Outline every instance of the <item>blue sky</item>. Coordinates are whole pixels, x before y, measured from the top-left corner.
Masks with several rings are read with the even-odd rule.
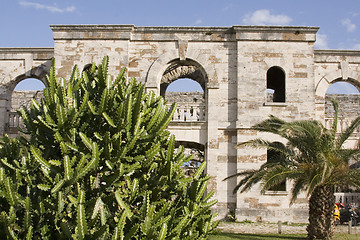
[[[133,24],[137,26],[223,26],[244,25],[281,25],[304,26],[316,26],[320,27],[317,37],[316,49],[349,49],[360,50],[360,0],[303,0],[299,1],[293,0],[223,0],[219,1],[211,0],[183,0],[179,1],[161,0],[135,0],[131,1],[113,0],[92,1],[74,0],[3,0],[0,17],[1,30],[0,47],[53,47],[52,31],[48,25],[57,24]]]
[[[303,0],[299,1],[289,0],[254,0],[250,1],[244,0],[224,0],[220,1],[208,0],[184,0],[180,1],[158,0],[135,0],[131,1],[111,0],[94,1],[72,0],[3,0],[0,17],[1,30],[0,47],[53,47],[52,32],[49,27],[50,24],[133,24],[137,26],[222,26],[245,25],[283,25],[306,26],[316,26],[320,27],[318,34],[317,47],[321,49],[360,49],[360,0]]]

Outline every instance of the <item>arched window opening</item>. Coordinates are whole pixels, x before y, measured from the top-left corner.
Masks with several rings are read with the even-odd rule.
[[[43,90],[45,86],[43,82],[37,79],[33,78],[27,78],[18,83],[15,87],[12,93],[11,98],[11,106],[8,118],[8,121],[6,125],[5,130],[8,134],[17,133],[17,128],[22,127],[22,121],[20,117],[16,111],[22,108],[22,107],[29,108],[30,106],[31,99],[35,99],[38,103],[43,96]]]
[[[266,89],[267,97],[267,101],[272,102],[285,102],[285,74],[283,70],[279,67],[271,67],[267,72],[267,91]]]
[[[267,163],[276,163],[280,161],[283,156],[280,152],[270,149],[268,150],[267,151]],[[286,181],[283,181],[278,184],[270,188],[269,191],[286,191]]]
[[[326,92],[326,94],[340,94],[344,95],[351,94],[351,95],[356,94],[360,94],[359,90],[352,84],[348,82],[343,81],[339,81],[334,83],[329,86]]]
[[[35,78],[27,78],[18,83],[15,88],[14,91],[36,91],[43,90],[45,87],[44,83],[40,80]]]
[[[195,61],[189,60],[181,61],[178,59],[174,59],[176,60],[171,61],[162,76],[160,88],[160,94],[161,96],[165,96],[165,92],[166,92],[169,85],[176,80],[181,79],[190,79],[200,84],[202,90],[204,91],[205,89],[205,84],[207,80],[206,74],[202,67],[197,63]]]
[[[166,93],[171,92],[199,92],[203,93],[204,92],[200,84],[197,82],[191,79],[185,78],[180,78],[168,85],[167,90],[166,88]]]
[[[341,80],[336,81],[328,87],[325,97],[325,128],[331,128],[334,120],[334,109],[331,101],[334,97],[338,103],[338,124],[337,128],[338,132],[343,132],[351,123],[355,119],[360,115],[360,91],[359,93],[360,86],[357,85],[355,81],[351,81],[346,82]],[[360,134],[360,127],[354,131]]]
[[[31,99],[34,98],[38,101],[42,98],[43,95],[42,92],[45,87],[44,83],[41,81],[37,79],[33,78],[28,78],[23,80],[16,85],[12,94],[11,103],[11,111],[15,112],[23,106],[27,108],[30,106]]]
[[[206,74],[200,65],[191,60],[181,61],[177,59],[169,63],[169,65],[163,74],[160,87],[160,95],[164,97],[168,102],[169,105],[175,102],[177,103],[177,108],[172,120],[175,121],[184,121],[188,122],[201,121],[205,121],[205,93]]]
[[[205,105],[204,92],[199,83],[191,79],[185,79],[181,78],[171,83],[167,88],[165,94],[165,98],[169,104],[176,102],[178,106],[173,119],[175,121],[203,121],[204,117]]]

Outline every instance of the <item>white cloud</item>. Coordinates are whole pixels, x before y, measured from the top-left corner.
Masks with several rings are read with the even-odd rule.
[[[329,49],[327,41],[327,36],[324,34],[317,34],[316,37],[315,48],[322,49]]]
[[[25,1],[21,1],[18,3],[22,6],[27,7],[31,7],[37,9],[43,9],[47,10],[51,12],[56,12],[61,13],[68,12],[72,12],[76,10],[75,6],[70,6],[66,8],[60,8],[55,5],[55,6],[46,5],[38,3]]]
[[[355,31],[356,27],[356,25],[352,23],[350,19],[348,18],[344,19],[342,19],[341,22],[342,25],[346,28],[347,32],[351,32]]]
[[[227,11],[233,8],[233,4],[229,3],[231,4],[229,4],[222,8],[222,11]]]
[[[193,24],[194,25],[198,25],[202,23],[203,21],[201,19],[197,19]]]
[[[359,16],[359,13],[355,12],[351,12],[349,13],[352,17],[356,17]]]
[[[243,23],[247,24],[248,25],[288,25],[292,20],[291,18],[285,15],[272,15],[269,10],[265,9],[261,9],[263,10],[258,10],[250,14],[247,14],[243,19]]]

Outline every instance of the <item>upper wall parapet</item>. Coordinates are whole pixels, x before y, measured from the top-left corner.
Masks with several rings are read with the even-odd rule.
[[[316,38],[316,34],[320,27],[313,27],[279,26],[233,26],[233,28],[236,33],[236,39],[244,41],[284,41],[307,42],[315,42]]]
[[[144,41],[172,41],[182,39],[189,41],[211,41],[215,42],[222,41],[282,41],[315,42],[316,38],[316,33],[319,27],[299,27],[277,26],[243,26],[221,27],[137,27],[133,25],[50,25],[53,32],[54,40],[78,39],[87,40],[101,39],[106,40],[121,40]]]
[[[90,40],[100,39],[115,40],[129,40],[133,29],[135,25],[49,25],[53,32],[53,36],[54,40],[71,40],[75,39]]]
[[[46,47],[47,48],[42,48],[38,47],[40,48],[0,48],[0,59],[3,60],[7,60],[22,59],[24,55],[32,55],[32,59],[35,60],[46,60],[51,59],[54,55],[54,48]]]
[[[347,60],[350,63],[360,63],[360,50],[316,50],[314,51],[315,61],[317,63],[330,63],[339,62]]]
[[[12,91],[18,83],[26,78],[36,78],[40,80],[44,78],[46,74],[48,74],[51,64],[51,60],[54,56],[54,48],[42,48],[36,47],[38,48],[0,48],[0,98],[9,98]]]

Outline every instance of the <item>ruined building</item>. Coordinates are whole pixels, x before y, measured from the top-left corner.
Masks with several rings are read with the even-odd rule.
[[[223,181],[224,178],[242,170],[257,168],[267,160],[267,152],[263,149],[235,149],[236,144],[255,137],[262,137],[277,140],[272,136],[250,130],[251,126],[265,119],[271,114],[286,120],[313,119],[322,121],[326,126],[330,126],[332,119],[331,111],[326,115],[325,93],[332,83],[340,81],[349,82],[360,90],[360,51],[324,50],[314,50],[314,44],[318,27],[235,26],[231,27],[139,27],[132,25],[56,25],[51,27],[55,43],[53,48],[0,48],[0,134],[9,133],[16,134],[16,127],[20,121],[14,111],[21,103],[22,96],[12,98],[14,87],[21,81],[27,78],[36,78],[42,80],[49,70],[51,58],[56,57],[56,69],[58,76],[68,78],[74,64],[78,64],[80,69],[92,62],[100,63],[104,55],[108,55],[110,60],[110,73],[114,75],[123,67],[127,67],[129,77],[136,77],[138,81],[145,83],[147,90],[171,98],[166,91],[168,85],[179,78],[189,78],[199,83],[204,91],[203,97],[184,96],[168,129],[175,135],[178,142],[192,148],[203,152],[203,156],[207,164],[207,173],[212,177],[208,188],[215,190],[218,203],[215,210],[219,212],[221,217],[225,217],[230,210],[235,210],[237,219],[301,222],[307,221],[307,200],[305,196],[300,196],[294,205],[289,206],[291,182],[286,182],[281,191],[268,191],[262,196],[256,186],[246,193],[232,193],[237,180]],[[339,124],[345,126],[358,115],[358,111],[347,110]],[[358,141],[359,135],[355,134],[348,145],[353,145]],[[356,110],[359,103],[355,96],[352,100]],[[342,101],[347,103],[349,99]]]

